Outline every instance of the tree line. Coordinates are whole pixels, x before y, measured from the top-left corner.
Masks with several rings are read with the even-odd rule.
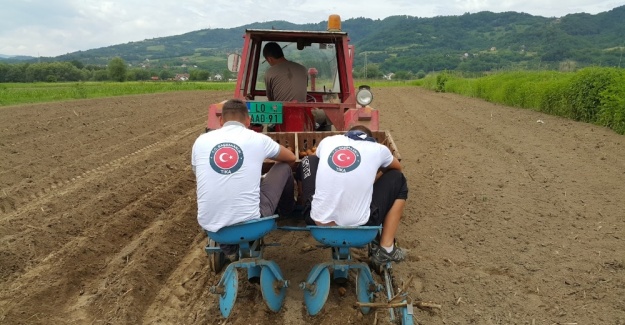
[[[456,16],[443,16],[424,18],[403,15],[388,17],[384,19],[355,18],[344,20],[343,26],[356,50],[354,66],[359,77],[376,78],[392,72],[398,77],[417,77],[425,72],[451,70],[467,72],[479,72],[526,69],[531,70],[557,70],[564,66],[571,67],[571,61],[577,69],[588,66],[625,67],[625,23],[625,5],[594,15],[581,13],[568,15],[559,18],[535,16],[525,13],[511,12],[495,13],[487,11]],[[76,60],[91,64],[103,64],[111,58],[117,56],[136,66],[145,62],[162,67],[188,64],[209,71],[220,71],[226,68],[226,58],[229,53],[240,52],[241,38],[247,28],[310,30],[326,30],[326,21],[315,24],[294,24],[282,21],[273,21],[247,25],[229,29],[204,29],[180,35],[151,39],[72,53],[49,59],[55,61],[69,61]]]
[[[170,80],[178,74],[187,73],[190,81],[202,81],[213,80],[218,73],[221,77],[220,81],[226,81],[237,77],[227,69],[215,72],[200,68],[151,68],[133,67],[127,64],[123,59],[116,57],[109,61],[107,65],[84,64],[77,60],[59,62],[17,63],[0,63],[0,83],[54,82],[95,81],[115,81],[119,82],[130,81]],[[365,79],[381,79],[385,76],[378,64],[371,64],[366,67],[356,67],[353,72],[354,78]],[[392,79],[407,80],[425,77],[426,73],[422,71],[415,73],[407,71],[398,71]]]
[[[205,81],[210,79],[216,74],[220,74],[225,82],[232,77],[230,72],[226,69],[219,72],[213,72],[198,68],[146,68],[129,66],[122,58],[116,57],[109,61],[107,65],[84,64],[77,60],[57,62],[42,62],[32,63],[28,62],[18,63],[0,63],[0,83],[43,82],[101,81],[115,81],[119,82],[128,81],[169,80],[173,78],[179,73],[189,73],[189,80],[198,81]]]

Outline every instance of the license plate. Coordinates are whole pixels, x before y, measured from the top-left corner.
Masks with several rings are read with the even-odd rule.
[[[248,101],[247,104],[248,109],[251,119],[251,123],[258,124],[283,124],[283,102],[252,102]]]

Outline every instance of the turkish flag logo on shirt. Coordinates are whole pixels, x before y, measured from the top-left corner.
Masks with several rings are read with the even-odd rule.
[[[339,146],[333,150],[328,158],[328,163],[333,170],[343,173],[351,171],[358,167],[360,163],[360,153],[354,148],[350,146]]]
[[[212,169],[221,174],[231,174],[239,170],[244,160],[243,153],[240,147],[233,143],[221,143],[216,146],[211,150],[210,157],[210,162]]]

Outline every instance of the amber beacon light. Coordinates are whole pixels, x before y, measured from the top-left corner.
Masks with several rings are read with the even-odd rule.
[[[341,31],[341,23],[340,16],[336,14],[333,14],[329,16],[328,21],[328,25],[327,30],[332,32]]]

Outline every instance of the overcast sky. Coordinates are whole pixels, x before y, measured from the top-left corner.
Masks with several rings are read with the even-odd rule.
[[[624,0],[439,0],[342,1],[338,0],[266,0],[260,1],[242,0],[29,0],[0,0],[0,55],[56,56],[80,50],[85,50],[153,38],[177,35],[206,28],[228,28],[241,26],[250,23],[277,20],[284,20],[294,23],[316,23],[326,20],[329,14],[338,13],[343,20],[359,17],[376,19],[396,15],[407,15],[419,17],[449,16],[484,11],[500,12],[511,11],[522,12],[545,17],[561,17],[571,13],[583,12],[593,14],[604,12],[625,4]]]

